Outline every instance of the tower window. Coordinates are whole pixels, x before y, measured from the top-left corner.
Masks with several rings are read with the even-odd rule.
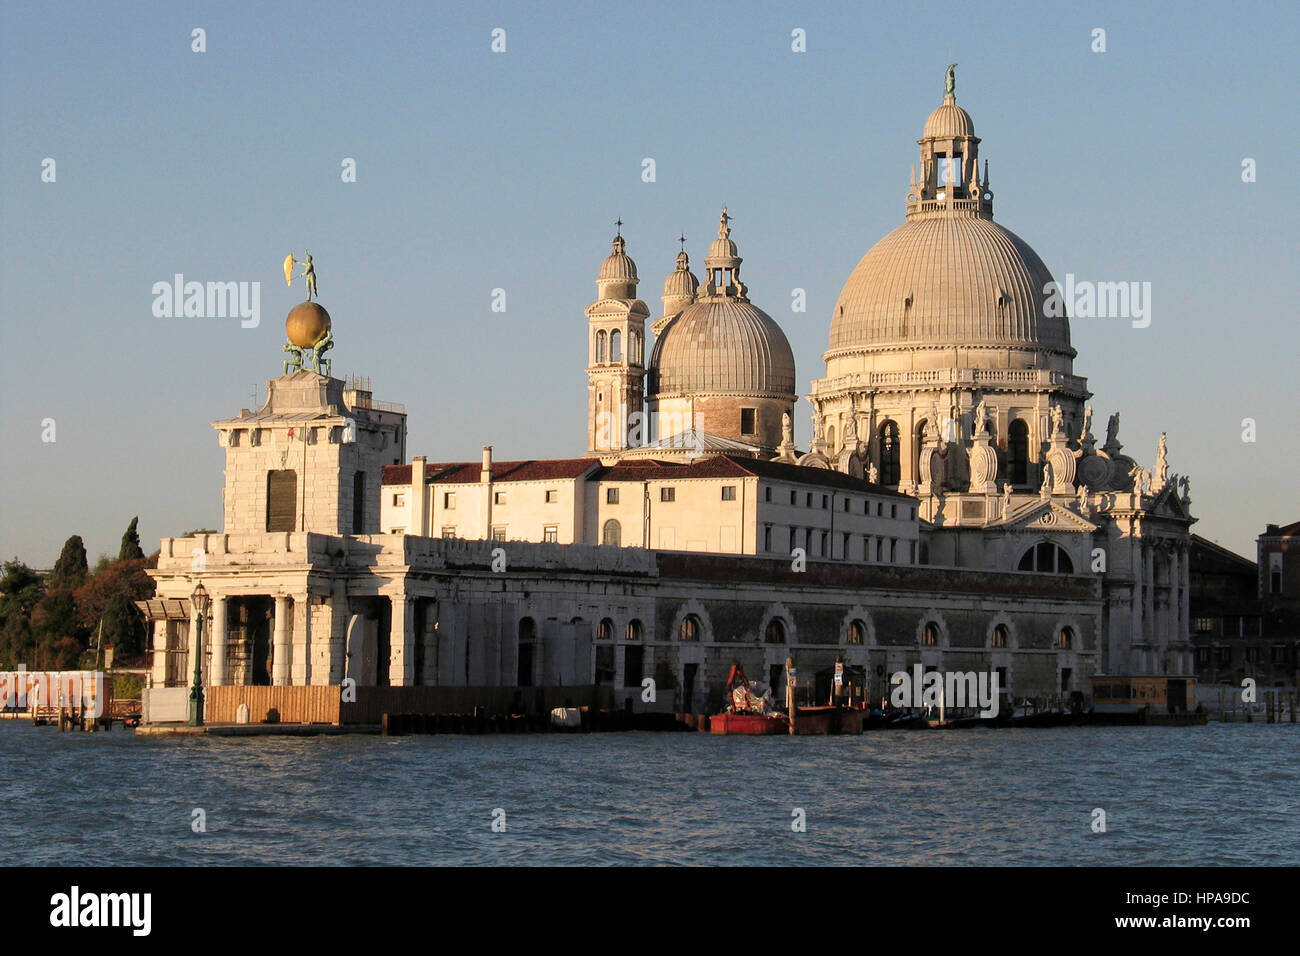
[[[596,332],[595,353],[595,360],[597,364],[606,362],[606,345],[607,333],[603,330]]]
[[[1028,425],[1023,419],[1017,419],[1010,424],[1008,431],[1007,454],[1009,480],[1014,485],[1022,485],[1028,483],[1028,456],[1029,448]]]
[[[610,356],[611,362],[618,362],[622,360],[621,348],[622,338],[620,331],[616,330],[610,334]]]
[[[266,522],[266,530],[269,532],[296,531],[297,505],[296,499],[297,483],[296,470],[276,470],[268,472]]]
[[[880,451],[879,480],[881,484],[890,485],[897,485],[900,479],[899,432],[897,424],[892,421],[886,421],[881,426],[879,431]]]
[[[365,534],[366,475],[364,471],[359,470],[354,473],[352,529],[354,534]]]
[[[756,433],[756,409],[752,408],[742,408],[740,411],[740,432],[744,435],[752,435]]]

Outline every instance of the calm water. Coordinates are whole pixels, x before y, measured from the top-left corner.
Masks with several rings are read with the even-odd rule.
[[[1079,728],[941,732],[879,732],[858,737],[734,738],[692,733],[379,738],[137,739],[132,733],[75,734],[3,720],[0,747],[8,772],[0,805],[0,864],[833,864],[1300,864],[1300,725],[1212,725],[1198,728]],[[1094,807],[1107,810],[1107,833],[1089,831]],[[191,832],[192,809],[206,811],[207,833]],[[506,833],[491,831],[493,808],[506,810]],[[807,832],[791,832],[794,807],[806,811]]]

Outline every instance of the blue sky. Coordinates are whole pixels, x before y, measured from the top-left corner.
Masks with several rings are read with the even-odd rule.
[[[1076,372],[1088,377],[1098,422],[1121,410],[1125,451],[1151,467],[1160,431],[1168,431],[1171,470],[1191,475],[1195,531],[1250,556],[1264,524],[1296,519],[1298,385],[1294,283],[1296,197],[1286,173],[1296,156],[1295,4],[820,4],[75,4],[4,4],[0,17],[0,551],[47,568],[68,534],[81,533],[91,554],[116,552],[122,529],[138,513],[143,544],[221,521],[222,451],[208,422],[233,415],[281,369],[284,313],[303,296],[278,274],[284,254],[311,249],[335,331],[334,372],[369,375],[377,398],[407,404],[413,455],[470,460],[489,442],[499,458],[576,456],[585,449],[585,309],[618,216],[653,315],[682,230],[697,265],[727,202],[752,299],[780,322],[794,347],[801,393],[823,372],[830,314],[844,280],[872,244],[903,221],[905,192],[923,120],[941,99],[945,64],[957,61],[958,101],[973,115],[996,193],[995,218],[1032,245],[1056,276],[1152,282],[1151,327],[1111,318],[1073,321]],[[194,281],[261,281],[261,324],[243,329],[238,319],[154,318],[152,285],[179,272]],[[800,401],[795,438],[807,442],[809,407]],[[791,289],[807,290],[807,312],[791,312]],[[792,29],[806,30],[807,53],[791,52]],[[1242,418],[1257,421],[1257,442],[1241,441]],[[357,182],[341,182],[343,159],[356,159]],[[506,53],[491,52],[491,31],[506,30]],[[1257,161],[1257,182],[1241,182],[1244,158]],[[490,311],[494,288],[506,289],[507,311]],[[193,28],[206,31],[206,53],[191,52]],[[45,157],[56,160],[56,182],[40,181]],[[641,181],[643,158],[655,159],[656,182]],[[1106,29],[1106,53],[1091,51],[1096,27]],[[43,420],[55,419],[56,442],[42,442]]]

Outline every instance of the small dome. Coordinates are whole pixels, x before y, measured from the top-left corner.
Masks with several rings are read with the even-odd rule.
[[[634,283],[638,281],[635,262],[625,252],[625,240],[619,235],[613,241],[613,251],[602,263],[598,276],[598,281],[620,281]]]
[[[304,301],[293,307],[287,315],[285,326],[288,341],[299,348],[312,348],[333,325],[328,312],[316,302]]]
[[[699,280],[689,269],[689,256],[683,251],[678,254],[676,269],[668,275],[664,285],[663,298],[694,298],[698,290]]]
[[[932,112],[925,123],[922,139],[935,138],[948,139],[972,136],[976,133],[973,121],[969,114],[955,103],[955,98],[951,93],[944,97],[943,104]]]
[[[716,297],[690,305],[656,337],[650,364],[657,395],[688,394],[699,396],[711,393],[777,396],[794,400],[795,366],[792,350],[781,328],[771,317],[745,300],[729,297]]]

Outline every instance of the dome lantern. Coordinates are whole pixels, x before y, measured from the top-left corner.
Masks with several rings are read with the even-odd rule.
[[[612,242],[612,251],[602,262],[597,279],[598,299],[635,299],[638,280],[635,262],[625,252],[625,241],[621,234],[621,219],[617,224],[620,230]]]
[[[955,63],[948,67],[945,93],[941,105],[932,112],[925,122],[922,136],[917,142],[920,148],[921,177],[918,183],[914,171],[907,198],[907,220],[939,216],[969,216],[992,219],[992,193],[988,186],[987,163],[983,184],[979,179],[978,156],[979,138],[975,136],[975,126],[969,114],[955,102]]]

